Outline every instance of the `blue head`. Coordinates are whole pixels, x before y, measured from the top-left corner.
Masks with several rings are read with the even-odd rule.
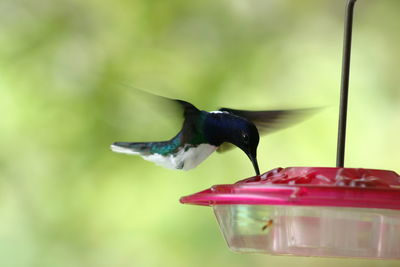
[[[259,141],[259,134],[255,125],[251,122],[241,117],[223,112],[219,112],[217,113],[209,113],[204,122],[204,137],[211,145],[220,146],[222,143],[227,142],[239,147],[251,160],[256,173],[258,175],[260,174],[257,159],[257,148]]]

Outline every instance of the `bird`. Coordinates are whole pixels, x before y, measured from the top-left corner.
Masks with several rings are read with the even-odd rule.
[[[205,111],[199,109],[187,101],[159,96],[179,106],[182,111],[184,119],[181,130],[175,136],[170,139],[165,141],[147,142],[113,142],[110,149],[114,152],[140,156],[144,159],[169,169],[188,170],[195,168],[207,158],[215,151],[223,152],[235,147],[241,149],[248,157],[252,163],[256,175],[260,175],[259,165],[257,159],[257,149],[261,135],[284,127],[295,118],[308,113],[311,109],[273,110],[256,111],[225,108],[221,108],[215,111]]]

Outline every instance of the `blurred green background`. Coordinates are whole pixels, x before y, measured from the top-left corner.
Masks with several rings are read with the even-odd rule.
[[[179,197],[205,189],[214,184],[231,183],[254,174],[251,163],[240,150],[213,155],[196,169],[188,172],[167,170],[135,157],[112,153],[108,146],[114,141],[152,141],[171,138],[180,126],[180,121],[152,111],[151,105],[140,103],[129,86],[138,87],[158,94],[187,100],[208,111],[223,106],[235,108],[262,109],[326,106],[324,110],[305,122],[263,138],[258,149],[260,168],[264,171],[281,166],[334,166],[335,162],[344,1],[330,0],[204,0],[152,0],[81,1],[75,0],[0,0],[0,266],[68,267],[73,266],[195,266],[311,266],[398,266],[395,261],[373,261],[357,259],[334,259],[235,254],[228,250],[210,208],[180,205]],[[350,95],[348,138],[346,165],[350,167],[363,167],[399,170],[400,80],[400,25],[398,0],[359,0],[356,8]]]

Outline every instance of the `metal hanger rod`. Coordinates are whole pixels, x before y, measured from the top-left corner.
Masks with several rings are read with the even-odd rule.
[[[340,104],[339,116],[338,135],[336,167],[344,167],[345,146],[346,136],[346,126],[347,118],[348,98],[349,82],[350,70],[351,47],[352,39],[352,31],[353,21],[354,7],[357,0],[347,0],[344,31],[343,51],[342,66],[341,87]]]

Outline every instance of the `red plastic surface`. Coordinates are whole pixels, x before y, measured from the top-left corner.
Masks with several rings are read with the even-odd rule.
[[[394,171],[366,169],[343,168],[290,167],[273,169],[259,176],[248,178],[231,185],[217,185],[195,194],[181,198],[182,203],[211,206],[212,205],[246,204],[261,205],[288,205],[311,206],[354,207],[372,208],[393,209],[400,210],[400,176]]]
[[[287,168],[277,168],[267,172],[259,176],[256,176],[237,182],[237,184],[251,183],[260,184],[277,184],[300,185],[319,185],[360,187],[377,188],[383,188],[400,187],[400,178],[398,174],[392,171],[356,168],[332,168],[310,167],[291,167]]]

